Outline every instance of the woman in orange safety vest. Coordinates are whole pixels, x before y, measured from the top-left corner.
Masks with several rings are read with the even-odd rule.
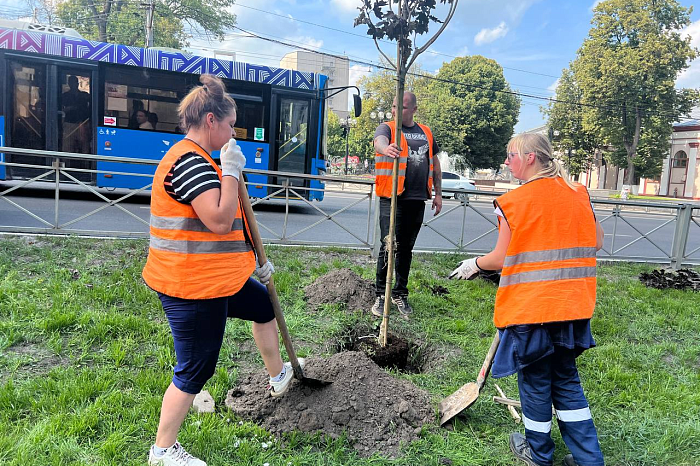
[[[565,456],[565,466],[603,466],[604,462],[590,410],[582,389],[575,359],[581,352],[596,345],[589,328],[596,298],[596,251],[603,246],[603,231],[594,214],[586,187],[570,182],[560,164],[553,159],[551,146],[547,138],[540,134],[520,134],[509,141],[505,163],[515,177],[527,183],[501,196],[494,202],[499,222],[499,235],[495,249],[484,256],[463,261],[448,278],[472,279],[481,271],[502,270],[495,303],[494,322],[499,330],[501,341],[494,359],[493,376],[497,378],[517,373],[526,436],[514,432],[510,437],[510,447],[516,457],[529,465],[549,466],[553,464],[554,444],[550,436],[554,406],[563,440],[572,454]]]
[[[236,118],[236,105],[220,78],[204,74],[200,79],[202,85],[192,89],[179,105],[180,124],[187,136],[168,151],[157,168],[152,188],[149,255],[142,275],[146,284],[158,293],[172,332],[177,360],[172,381],[164,395],[156,440],[149,453],[149,465],[169,465],[206,466],[205,462],[187,453],[177,441],[178,431],[195,397],[214,372],[222,343],[227,318],[233,317],[252,321],[252,333],[269,375],[272,396],[279,396],[286,391],[293,375],[290,364],[282,362],[274,313],[264,284],[268,282],[274,269],[270,261],[258,267],[238,196],[239,182],[246,159],[233,137]],[[210,155],[221,148],[220,169]],[[261,282],[250,278],[253,272]]]

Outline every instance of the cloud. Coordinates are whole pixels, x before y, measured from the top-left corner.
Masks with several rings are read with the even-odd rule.
[[[591,5],[590,9],[591,13],[599,3],[600,4],[603,0],[595,0],[593,4]]]
[[[690,65],[691,66],[682,72],[676,82],[676,87],[683,88],[697,88],[700,81],[700,58],[696,58]],[[684,29],[683,34],[691,37],[691,46],[698,48],[700,48],[700,19]]]
[[[318,50],[322,48],[324,43],[322,39],[316,39],[312,37],[308,36],[286,36],[284,41],[307,48],[315,50]]]
[[[349,67],[349,85],[357,85],[357,81],[362,77],[367,76],[372,71],[372,67],[364,65],[356,64]]]
[[[357,84],[358,80],[362,77],[366,76],[373,71],[371,67],[364,65],[357,64],[350,66],[349,71],[348,85],[352,86]],[[348,108],[352,108],[354,104],[353,99],[354,90],[350,90],[348,93]]]
[[[475,45],[487,44],[493,42],[498,39],[504,37],[508,32],[508,28],[503,20],[497,27],[490,29],[485,28],[478,32],[474,38]]]
[[[558,77],[551,85],[547,87],[547,90],[553,93],[555,93],[557,88],[559,85],[560,80]]]
[[[470,55],[469,54],[469,50],[467,46],[465,45],[457,51],[456,56],[461,57]]]
[[[357,8],[361,6],[362,4],[361,0],[331,0],[331,3],[345,12],[357,12]]]

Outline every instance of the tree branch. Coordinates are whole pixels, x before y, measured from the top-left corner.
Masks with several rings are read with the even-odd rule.
[[[415,47],[413,55],[411,59],[406,68],[406,69],[410,69],[413,64],[419,55],[429,48],[429,47],[445,29],[453,16],[457,6],[459,0],[454,0],[450,7],[450,11],[447,17],[438,31],[424,46],[420,47]]]
[[[377,49],[380,53],[388,62],[395,71],[397,68],[396,64],[384,53],[379,44],[377,39],[373,33],[372,37],[374,41],[375,45]],[[372,28],[376,30],[376,28],[371,20],[369,12],[367,12],[367,21]]]
[[[398,68],[396,66],[392,61],[383,51],[378,43],[377,38],[373,37],[374,42],[377,49],[380,53],[388,62],[391,67],[395,70]]]
[[[91,0],[88,2],[88,6],[91,11],[93,14],[95,19],[97,20],[99,16],[99,13],[98,13],[93,0]]]

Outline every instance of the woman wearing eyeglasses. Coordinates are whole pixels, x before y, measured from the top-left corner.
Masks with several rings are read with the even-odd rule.
[[[594,214],[586,187],[570,182],[560,163],[553,159],[551,145],[545,136],[538,134],[520,134],[510,140],[505,163],[516,178],[525,181],[523,185],[497,198],[494,203],[499,222],[499,235],[495,249],[484,256],[465,260],[449,275],[451,279],[472,279],[481,271],[502,270],[495,303],[494,322],[499,331],[501,342],[494,358],[492,374],[496,379],[517,373],[525,434],[511,433],[510,447],[516,457],[529,465],[549,466],[553,464],[554,444],[550,436],[553,404],[564,442],[571,452],[564,460],[566,466],[604,466],[604,460],[588,404],[582,389],[575,359],[585,350],[595,346],[590,327],[596,299],[596,253],[603,245],[603,231]]]

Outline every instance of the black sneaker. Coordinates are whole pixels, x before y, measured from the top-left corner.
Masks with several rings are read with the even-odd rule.
[[[568,454],[564,457],[563,462],[563,464],[566,466],[578,466],[578,462],[577,464],[574,459],[572,454]]]
[[[375,301],[371,309],[371,312],[374,316],[379,317],[383,317],[384,311],[385,300],[385,296],[383,295],[381,296],[377,296]]]
[[[407,296],[395,296],[397,297],[392,296],[392,301],[397,307],[399,312],[404,318],[408,318],[412,314],[413,310],[407,300]]]
[[[515,432],[510,434],[509,443],[510,448],[513,453],[517,458],[525,463],[530,466],[539,466],[532,460],[531,451],[529,444],[523,434]]]

